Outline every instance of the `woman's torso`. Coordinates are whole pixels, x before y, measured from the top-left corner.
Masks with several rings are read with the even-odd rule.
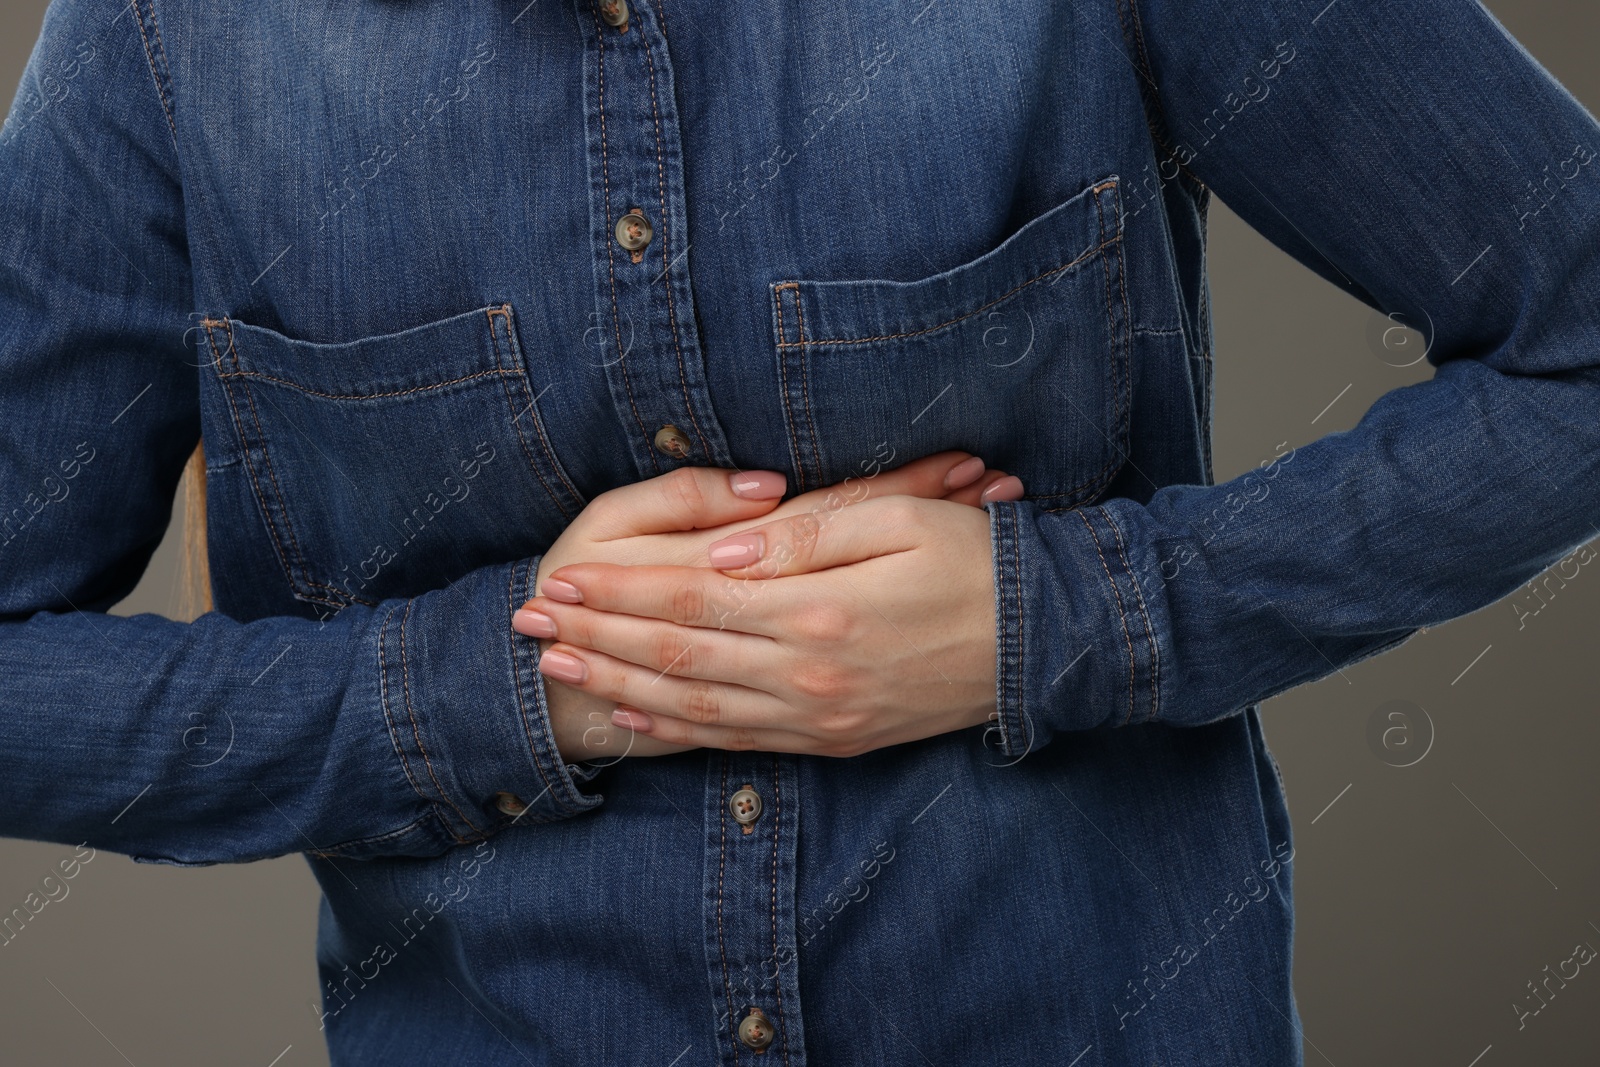
[[[1201,281],[1204,197],[1152,143],[1116,5],[789,5],[635,1],[622,32],[586,1],[233,5],[168,0],[158,6],[189,219],[216,606],[239,619],[336,611],[439,587],[478,566],[539,554],[596,493],[686,464],[776,469],[807,490],[943,448],[967,448],[1020,477],[1042,509],[1209,480],[1210,337]],[[978,729],[846,760],[713,752],[620,761],[591,783],[607,800],[599,810],[549,825],[518,827],[433,860],[311,861],[326,892],[319,955],[335,1062],[756,1063],[737,1026],[758,1007],[775,1030],[768,1063],[1298,1063],[1290,984],[1289,832],[1281,787],[1254,710],[1203,728],[1149,726],[1062,736],[1019,760],[1002,757]],[[633,210],[649,221],[648,244],[624,248],[616,224]],[[748,785],[763,803],[747,834],[729,800]]]

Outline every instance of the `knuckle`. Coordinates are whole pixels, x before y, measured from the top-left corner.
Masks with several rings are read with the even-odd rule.
[[[926,521],[926,510],[920,500],[905,496],[895,496],[884,499],[882,521],[898,529],[915,530],[922,528]]]
[[[683,519],[687,520],[699,515],[704,511],[706,504],[704,488],[697,473],[692,468],[678,468],[661,477],[661,489],[669,504]]]
[[[670,593],[669,610],[672,621],[685,625],[698,625],[706,618],[707,600],[699,585],[689,581],[679,583]]]
[[[601,493],[593,497],[574,521],[572,526],[607,523],[615,516],[624,512],[627,507],[626,499],[627,491],[632,486],[622,486]]]
[[[850,680],[847,672],[835,665],[824,660],[818,660],[802,666],[796,673],[793,679],[794,686],[803,695],[817,702],[828,703],[843,700],[851,690]]]
[[[677,633],[669,631],[651,637],[647,654],[650,665],[668,675],[679,676],[690,674],[696,665],[698,657],[691,642]]]
[[[721,703],[714,685],[705,681],[699,681],[691,684],[685,692],[681,700],[682,717],[690,721],[704,725],[715,725],[719,723],[722,715]]]
[[[822,538],[823,524],[815,515],[808,514],[793,520],[787,524],[787,540],[791,547],[792,556],[803,562],[810,559],[816,552]]]
[[[866,724],[866,716],[852,706],[845,704],[840,704],[825,711],[816,721],[816,727],[820,735],[834,745],[847,745],[855,742],[860,738]]]
[[[741,727],[731,729],[727,739],[728,749],[736,751],[753,751],[757,745],[757,739],[750,729]]]
[[[836,604],[824,602],[813,602],[800,611],[793,619],[793,626],[803,639],[814,644],[823,644],[848,639],[853,628],[853,614]]]

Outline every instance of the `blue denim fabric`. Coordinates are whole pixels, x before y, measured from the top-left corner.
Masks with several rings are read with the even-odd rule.
[[[1479,5],[1461,0],[1141,0],[1016,4],[632,0],[626,30],[605,24],[593,0],[57,0],[0,144],[0,699],[0,832],[197,865],[304,852],[325,891],[318,948],[327,1034],[336,1064],[1299,1064],[1290,976],[1292,843],[1280,778],[1262,738],[1257,703],[1500,598],[1591,535],[1600,495],[1600,127]],[[711,751],[570,766],[552,745],[535,644],[509,629],[543,551],[594,494],[686,464],[783,470],[797,492],[941,448],[969,448],[1027,483],[1026,499],[990,506],[997,592],[998,722],[845,760]],[[1211,334],[1204,267],[1206,210],[1213,189],[1282,249],[1368,305],[1428,328],[1433,379],[1385,394],[1357,425],[1211,485]],[[216,611],[191,624],[102,614],[132,588],[162,535],[183,460],[204,435]],[[655,230],[637,262],[612,235],[631,208]],[[730,816],[730,794],[749,784],[765,804],[748,834]],[[753,1008],[776,1033],[759,1057],[736,1034]],[[679,459],[651,443],[671,423],[692,443]],[[515,820],[494,802],[505,791],[531,805]]]

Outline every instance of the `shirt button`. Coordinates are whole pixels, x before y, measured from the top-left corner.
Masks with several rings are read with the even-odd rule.
[[[663,453],[674,458],[681,459],[687,456],[691,449],[691,443],[688,437],[675,425],[668,424],[660,428],[654,436],[654,446]]]
[[[736,792],[730,800],[730,808],[734,817],[746,834],[753,833],[753,825],[760,817],[762,810],[762,799],[752,786],[747,784]]]
[[[502,791],[494,794],[492,799],[497,809],[508,816],[517,817],[521,815],[527,810],[527,806],[520,797],[512,793]]]
[[[633,262],[639,262],[642,258],[642,251],[650,242],[653,236],[653,227],[649,220],[637,209],[632,209],[617,221],[615,228],[615,237],[621,247],[633,253]]]
[[[629,16],[629,10],[626,0],[601,0],[599,8],[602,19],[609,25],[625,32]]]
[[[739,1040],[749,1048],[757,1052],[762,1052],[771,1044],[774,1034],[766,1015],[758,1008],[752,1008],[750,1012],[739,1024],[738,1033]]]

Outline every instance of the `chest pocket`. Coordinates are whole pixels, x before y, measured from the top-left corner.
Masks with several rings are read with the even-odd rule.
[[[335,608],[436,588],[477,567],[530,555],[546,547],[585,504],[558,461],[545,430],[509,305],[496,305],[402,332],[337,344],[308,343],[232,319],[210,319],[201,324],[219,388],[218,404],[235,430],[234,440],[208,443],[208,460],[241,468],[259,508],[275,553],[297,599]]]
[[[772,315],[786,429],[801,489],[812,489],[944,449],[964,448],[1022,479],[1029,498],[1048,508],[1070,507],[1096,498],[1125,460],[1129,428],[1131,340],[1122,255],[1122,218],[1115,177],[1102,180],[1030,221],[994,249],[975,260],[919,281],[780,281],[771,287]]]

